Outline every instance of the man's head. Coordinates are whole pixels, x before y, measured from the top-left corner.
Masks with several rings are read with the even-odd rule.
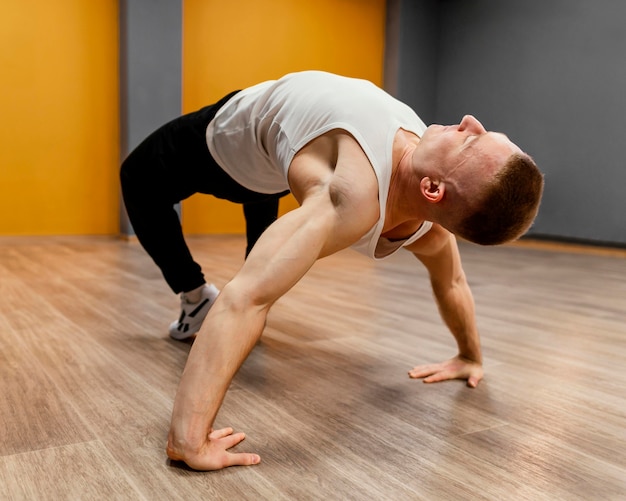
[[[413,154],[412,165],[420,180],[420,194],[430,205],[430,211],[436,221],[460,237],[482,245],[494,245],[517,239],[528,230],[537,214],[543,189],[543,176],[531,158],[523,152],[503,134],[486,131],[480,122],[468,114],[458,125],[450,126],[433,125],[426,130]]]

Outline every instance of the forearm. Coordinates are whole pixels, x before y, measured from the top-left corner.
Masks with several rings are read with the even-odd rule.
[[[433,281],[433,291],[442,318],[457,342],[460,356],[476,362],[482,363],[482,359],[479,335],[476,323],[474,301],[471,291],[464,276],[460,276],[452,285],[442,286]]]
[[[268,307],[246,305],[239,299],[231,301],[235,294],[229,293],[228,286],[223,290],[204,323],[194,342],[185,367],[175,399],[170,429],[168,448],[174,455],[182,453],[189,454],[197,453],[204,444],[233,377],[258,340],[264,327]]]

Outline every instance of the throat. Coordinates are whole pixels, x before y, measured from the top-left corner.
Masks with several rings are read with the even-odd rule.
[[[389,188],[385,214],[385,220],[381,236],[393,241],[396,240],[403,240],[409,237],[419,229],[425,219],[419,207],[412,203],[415,199],[415,192],[410,179],[402,175],[403,170],[399,168],[393,171]]]
[[[392,159],[392,170],[387,197],[385,222],[381,236],[391,241],[405,240],[414,234],[421,226],[424,221],[424,215],[416,203],[419,190],[419,181],[413,170],[412,161],[412,155],[421,138],[400,128],[394,139]]]

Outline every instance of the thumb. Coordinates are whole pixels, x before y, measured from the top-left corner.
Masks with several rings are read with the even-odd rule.
[[[250,453],[228,453],[228,462],[227,466],[238,466],[236,465],[244,466],[255,465],[260,463],[261,459],[259,455]]]

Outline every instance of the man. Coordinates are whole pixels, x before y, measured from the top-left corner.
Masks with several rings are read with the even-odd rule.
[[[170,327],[170,336],[180,339],[197,333],[176,395],[167,447],[168,456],[198,470],[212,470],[234,465],[251,465],[261,461],[257,454],[227,452],[245,437],[229,428],[211,429],[231,380],[260,337],[271,305],[291,288],[318,259],[351,246],[379,260],[405,247],[426,266],[441,316],[458,343],[459,355],[441,364],[415,367],[408,375],[429,382],[460,378],[474,388],[483,377],[481,353],[472,297],[461,264],[454,234],[480,244],[497,244],[516,239],[528,229],[537,213],[544,180],[533,161],[504,135],[487,131],[469,114],[457,126],[425,126],[412,110],[369,82],[316,71],[296,73],[230,95],[216,105],[173,121],[148,138],[123,164],[122,181],[129,215],[139,239],[160,267],[175,292],[183,292],[181,318]],[[301,206],[270,224],[257,241],[249,235],[249,254],[241,270],[220,292],[208,287],[185,245],[172,204],[198,190],[242,203],[268,205],[290,190]],[[272,210],[264,210],[263,223],[273,220]]]

